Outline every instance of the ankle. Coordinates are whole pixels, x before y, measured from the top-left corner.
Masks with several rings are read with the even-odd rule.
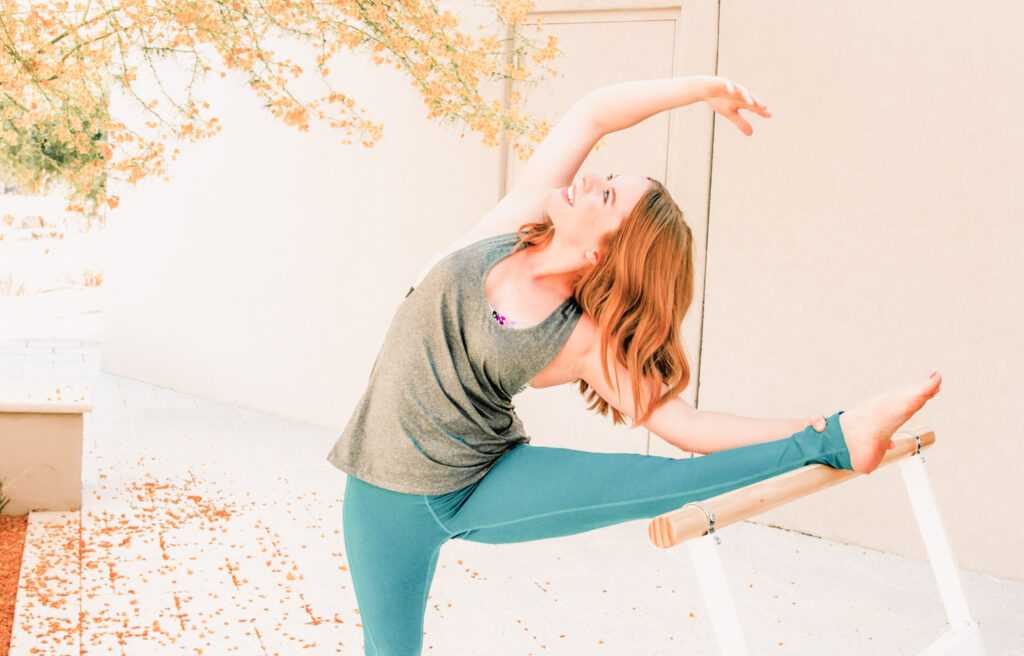
[[[837,469],[853,470],[853,466],[851,460],[851,456],[840,418],[846,411],[840,410],[826,419],[826,429],[822,436],[827,436],[835,446],[835,452],[831,459],[830,466]]]

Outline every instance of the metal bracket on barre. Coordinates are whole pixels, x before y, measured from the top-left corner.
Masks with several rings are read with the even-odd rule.
[[[704,512],[708,519],[709,523],[707,531],[707,534],[713,538],[716,544],[721,544],[720,540],[715,530],[715,514],[701,503],[697,502],[691,502],[684,505],[684,508],[691,505],[696,506]]]
[[[910,457],[919,456],[923,462],[924,458],[922,452],[922,441],[920,435],[916,433],[911,433],[908,431],[900,431],[893,437],[898,437],[902,436],[909,437],[913,437],[916,441],[916,449],[914,453],[910,455]]]
[[[920,437],[916,432],[913,435],[916,441],[916,450],[913,456],[919,457],[923,463],[924,457],[921,453],[922,446],[922,442]]]

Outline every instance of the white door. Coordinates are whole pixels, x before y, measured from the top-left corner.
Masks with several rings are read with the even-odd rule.
[[[546,33],[556,35],[562,55],[554,62],[561,75],[532,89],[519,89],[526,97],[523,109],[548,118],[553,124],[574,101],[593,88],[617,82],[692,74],[715,74],[718,10],[717,2],[690,2],[685,7],[621,2],[540,2],[530,19],[540,18]],[[587,159],[580,172],[644,175],[663,181],[682,209],[695,239],[695,298],[683,325],[684,343],[692,371],[690,386],[682,394],[691,404],[695,401],[703,297],[713,112],[703,103],[655,116],[630,129],[610,135]],[[589,412],[575,384],[562,387],[527,391],[517,399],[517,408],[535,444],[596,451],[645,453],[678,456],[682,453],[646,431],[612,426],[611,419]],[[522,163],[510,154],[507,160],[507,184],[511,185]],[[519,28],[534,33],[534,23]]]

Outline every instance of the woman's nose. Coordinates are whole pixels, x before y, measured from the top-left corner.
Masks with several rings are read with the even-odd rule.
[[[581,183],[584,191],[589,191],[592,186],[593,182],[593,176],[588,173],[581,176]]]

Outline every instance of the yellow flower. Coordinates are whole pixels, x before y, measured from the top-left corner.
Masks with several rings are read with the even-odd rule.
[[[158,49],[175,48],[178,63],[207,74],[217,62],[221,79],[231,70],[239,71],[271,115],[305,132],[313,118],[343,132],[343,141],[372,143],[381,137],[381,126],[361,116],[366,112],[330,85],[328,62],[344,48],[364,52],[377,65],[395,66],[412,80],[432,118],[455,118],[481,134],[485,144],[496,145],[499,139],[520,135],[523,142],[538,140],[543,133],[518,107],[523,99],[519,90],[509,94],[503,108],[500,90],[481,84],[505,77],[528,82],[534,74],[525,64],[546,62],[557,56],[556,38],[548,35],[543,45],[519,33],[508,39],[501,24],[491,32],[462,30],[458,13],[439,8],[436,0],[408,0],[398,3],[297,3],[284,0],[167,0],[158,6],[145,0],[122,0],[114,5],[81,3],[73,8],[67,0],[25,3],[23,13],[5,11],[13,0],[0,0],[5,22],[4,43],[16,44],[18,52],[33,58],[25,65],[11,58],[0,58],[0,75],[6,97],[15,100],[0,107],[0,142],[14,146],[21,138],[18,131],[49,125],[46,137],[64,142],[76,153],[68,167],[54,175],[69,181],[79,194],[92,193],[90,203],[112,203],[100,192],[89,192],[105,172],[117,172],[131,182],[166,173],[167,144],[173,139],[193,141],[211,136],[222,128],[219,119],[204,115],[211,107],[197,87],[186,86],[184,107],[179,94],[163,95],[151,71]],[[137,97],[146,108],[147,139],[140,138],[118,121],[107,117],[110,85]],[[524,0],[494,0],[493,9],[502,23],[542,23],[528,16],[534,3]],[[289,38],[312,47],[308,57],[295,62],[275,52],[270,39]],[[309,61],[329,89],[319,95],[296,85]],[[38,182],[44,178],[39,171],[17,170],[12,175]],[[142,58],[141,66],[124,66],[122,49]],[[506,64],[512,52],[516,53],[515,64]],[[145,90],[136,86],[145,77]]]

